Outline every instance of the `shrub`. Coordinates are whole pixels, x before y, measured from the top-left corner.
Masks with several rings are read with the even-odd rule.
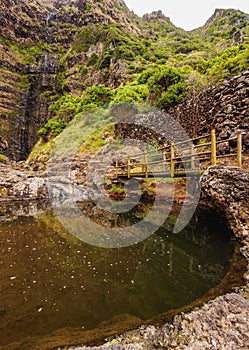
[[[178,83],[184,79],[185,75],[182,70],[177,69],[173,67],[160,67],[154,70],[154,74],[148,79],[148,85],[151,91],[158,92],[158,91],[162,91],[166,89],[171,85]]]
[[[108,104],[111,100],[113,96],[113,91],[109,88],[102,84],[100,84],[100,85],[87,88],[80,98],[80,102],[77,106],[76,113],[82,112],[87,110],[92,109],[105,104]]]
[[[186,83],[182,82],[179,82],[175,84],[168,87],[167,91],[163,92],[161,96],[158,100],[157,102],[157,106],[161,108],[167,108],[182,101],[185,97],[187,93],[187,88]]]
[[[148,102],[158,107],[163,108],[167,108],[171,105],[181,102],[186,95],[187,89],[187,85],[185,79],[186,73],[181,69],[177,69],[173,67],[160,67],[155,69],[153,74],[148,79],[147,83],[149,88],[149,93]]]
[[[99,69],[109,68],[111,61],[111,59],[113,55],[113,50],[109,48],[106,48],[104,51],[102,56],[100,60]]]
[[[56,116],[56,119],[60,119],[67,123],[72,120],[72,119],[77,112],[78,106],[80,102],[80,97],[71,95],[72,94],[69,94],[65,95],[60,98],[49,107],[49,112],[54,116]]]
[[[112,102],[113,104],[117,103],[131,103],[138,102],[142,103],[145,102],[148,96],[148,89],[146,85],[128,85],[124,86],[120,86],[120,87],[116,89],[114,98],[113,98]]]
[[[51,118],[45,125],[45,126],[38,131],[38,135],[42,136],[42,137],[46,136],[50,136],[53,137],[57,136],[62,132],[66,125],[66,124],[64,121],[55,119],[56,118]]]
[[[151,77],[154,72],[154,69],[153,68],[149,68],[147,69],[143,72],[142,73],[138,78],[138,80],[137,80],[139,84],[143,84],[147,83],[149,78]]]

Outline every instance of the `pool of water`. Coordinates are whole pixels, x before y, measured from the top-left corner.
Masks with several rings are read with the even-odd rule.
[[[69,234],[58,222],[50,208],[14,208],[10,206],[4,208],[0,217],[0,235],[1,251],[0,274],[0,346],[21,340],[31,336],[42,336],[66,327],[78,327],[82,329],[93,329],[102,322],[119,315],[130,314],[142,320],[147,320],[163,312],[186,305],[205,294],[209,290],[220,282],[228,271],[234,248],[225,228],[214,219],[196,218],[179,234],[170,233],[170,221],[150,237],[134,246],[117,249],[95,247],[81,241]]]

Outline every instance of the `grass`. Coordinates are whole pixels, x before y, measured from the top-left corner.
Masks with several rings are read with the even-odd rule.
[[[108,138],[110,137],[114,137],[114,124],[110,124],[101,129],[94,132],[89,136],[87,138],[81,146],[80,145],[79,152],[89,151],[92,151],[96,152],[101,148],[108,144]],[[105,136],[108,132],[108,136],[106,138]]]

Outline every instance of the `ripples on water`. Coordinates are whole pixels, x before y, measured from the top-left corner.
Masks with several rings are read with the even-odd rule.
[[[10,214],[2,216],[0,223],[1,260],[0,265],[0,291],[1,295],[0,316],[0,346],[30,336],[48,334],[55,330],[65,327],[80,327],[84,329],[94,328],[101,322],[122,314],[130,314],[146,320],[165,311],[187,305],[219,283],[228,270],[233,248],[228,236],[218,224],[209,226],[204,220],[194,220],[181,234],[174,235],[169,231],[170,223],[165,223],[169,230],[162,228],[154,235],[142,242],[131,247],[116,249],[107,249],[91,246],[78,240],[66,232],[54,216],[50,209],[38,212],[31,207],[25,208],[4,207],[4,212]]]

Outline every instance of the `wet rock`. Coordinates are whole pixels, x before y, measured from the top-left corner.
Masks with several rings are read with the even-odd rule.
[[[0,164],[0,201],[7,201],[36,200],[44,199],[48,198],[46,180],[44,174],[40,173],[35,174],[30,171],[22,169],[14,168],[13,166],[4,164]]]
[[[236,168],[220,167],[216,166],[214,167],[210,167],[204,174],[202,178],[202,199],[210,208],[218,210],[220,214],[226,217],[233,231],[238,238],[249,238],[249,209],[248,205],[249,187],[249,173]]]

